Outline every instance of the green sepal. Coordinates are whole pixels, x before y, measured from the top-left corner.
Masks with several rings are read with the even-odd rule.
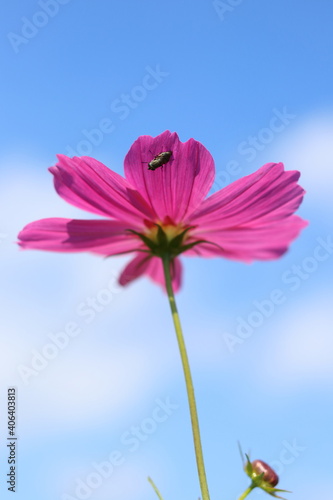
[[[292,493],[291,491],[275,488],[273,488],[269,486],[266,487],[260,486],[263,490],[272,496],[273,496],[282,500],[286,500],[285,498],[275,494],[277,492],[281,492]],[[265,482],[261,483],[264,484],[264,483]]]
[[[131,254],[133,253],[133,250],[129,250],[127,251],[126,251],[115,253],[114,254],[105,256],[105,259],[112,257],[124,255]],[[135,249],[135,252],[139,252],[150,253],[148,250],[144,249],[143,249],[137,248],[139,249]]]
[[[193,226],[188,227],[169,241],[165,232],[160,225],[156,224],[157,228],[157,241],[152,240],[144,234],[138,232],[134,230],[130,229],[127,231],[139,237],[146,247],[150,250],[151,254],[155,256],[162,257],[166,254],[170,255],[171,259],[201,243],[211,244],[218,247],[218,248],[223,249],[218,245],[214,243],[204,240],[198,240],[188,244],[182,245],[183,240],[190,229],[193,229]]]
[[[189,230],[193,228],[193,226],[187,228],[179,234],[173,238],[170,242],[170,248],[176,248],[176,249],[180,247],[184,238],[184,237]]]
[[[158,229],[157,234],[157,238],[159,245],[165,248],[167,247],[169,242],[165,233],[159,224],[158,226],[157,224]]]
[[[246,474],[252,479],[253,471],[252,463],[251,463],[249,455],[245,453],[245,456],[247,461],[245,466],[244,466]]]
[[[148,248],[154,253],[156,252],[158,248],[158,244],[154,242],[149,238],[143,234],[140,233],[130,229],[128,231],[134,234],[139,237]]]
[[[179,254],[184,252],[188,250],[201,243],[206,243],[206,240],[198,240],[198,241],[185,245],[183,245],[180,249],[175,255],[179,255]]]

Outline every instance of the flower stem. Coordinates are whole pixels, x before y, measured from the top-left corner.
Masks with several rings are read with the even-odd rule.
[[[202,497],[202,500],[210,500],[208,487],[205,470],[200,434],[193,383],[185,344],[184,340],[179,316],[175,300],[170,273],[170,258],[168,254],[163,257],[163,264],[166,287],[174,324],[184,373],[188,399],[191,420],[193,437],[198,473]]]
[[[251,491],[257,486],[252,483],[244,492],[239,498],[238,500],[244,500],[251,492]]]

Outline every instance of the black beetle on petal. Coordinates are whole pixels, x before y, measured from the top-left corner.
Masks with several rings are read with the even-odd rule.
[[[160,167],[161,167],[165,164],[168,163],[172,155],[172,151],[165,151],[167,152],[162,152],[155,156],[148,164],[148,170],[155,170]]]

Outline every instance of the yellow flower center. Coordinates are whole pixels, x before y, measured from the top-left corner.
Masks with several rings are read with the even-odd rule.
[[[146,230],[145,234],[149,239],[155,243],[158,243],[158,234],[159,228],[163,230],[168,242],[174,239],[175,237],[183,232],[186,226],[180,224],[178,225],[158,223],[150,228]],[[187,233],[186,233],[182,242],[184,243],[187,238]]]

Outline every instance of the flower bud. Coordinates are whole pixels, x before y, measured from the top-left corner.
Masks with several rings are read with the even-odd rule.
[[[278,484],[279,478],[275,471],[271,468],[268,464],[261,460],[255,460],[251,462],[252,468],[252,472],[255,476],[259,476],[262,475],[262,479],[271,486],[274,487]]]

